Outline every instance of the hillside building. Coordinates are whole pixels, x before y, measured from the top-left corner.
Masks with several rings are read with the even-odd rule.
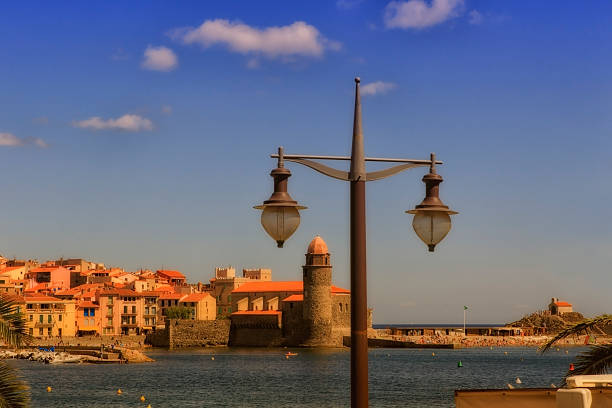
[[[549,310],[552,316],[553,315],[561,315],[565,313],[569,313],[573,312],[573,308],[572,304],[564,301],[560,301],[558,298],[552,298],[550,303],[549,306]]]

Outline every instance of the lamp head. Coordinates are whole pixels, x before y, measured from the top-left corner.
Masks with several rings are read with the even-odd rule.
[[[418,237],[427,245],[430,252],[434,251],[436,245],[447,235],[451,228],[451,222],[450,215],[459,214],[449,209],[439,198],[439,184],[444,180],[441,176],[437,174],[435,166],[435,154],[431,153],[431,159],[430,172],[424,176],[422,180],[425,184],[426,188],[426,195],[422,202],[413,209],[405,212],[414,215],[413,222],[413,228]]]
[[[298,205],[297,201],[293,200],[287,191],[288,178],[292,175],[289,169],[284,168],[283,155],[283,149],[279,146],[279,154],[278,167],[272,170],[270,174],[274,181],[274,191],[268,200],[264,201],[262,205],[256,206],[253,208],[263,210],[261,217],[261,223],[265,231],[276,241],[279,248],[283,247],[284,243],[297,229],[300,223],[300,217],[299,210],[308,208],[303,206]]]

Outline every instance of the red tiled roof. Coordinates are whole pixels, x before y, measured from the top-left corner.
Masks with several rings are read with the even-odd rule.
[[[198,302],[211,295],[208,293],[193,293],[184,298],[179,301],[182,302]]]
[[[99,308],[99,305],[92,303],[94,302],[87,301],[83,301],[78,304],[78,308]]]
[[[282,312],[277,310],[265,310],[261,311],[240,311],[232,313],[232,315],[278,315],[282,314]]]
[[[291,295],[281,301],[285,302],[298,301],[303,301],[303,294],[293,294],[295,295]]]
[[[171,286],[167,285],[163,285],[156,288],[155,291],[160,292],[167,292],[172,293],[174,292],[174,288]]]
[[[232,293],[270,292],[303,292],[303,281],[259,281],[257,282],[252,282],[246,283],[233,290]],[[331,290],[332,294],[350,294],[349,290],[338,287],[332,285]]]
[[[56,295],[63,295],[61,296],[68,295],[75,295],[82,292],[86,291],[90,289],[96,289],[102,286],[101,284],[97,283],[93,283],[91,284],[85,284],[81,285],[59,292],[56,293]]]
[[[49,285],[49,284],[45,282],[46,283],[41,283],[37,284],[34,286],[25,290],[26,293],[34,293],[38,291],[48,289]]]
[[[331,292],[332,290],[332,294],[350,294],[350,290],[342,288],[332,285]]]
[[[1,297],[9,301],[16,303],[25,303],[25,300],[23,296],[20,296],[12,294],[0,294],[0,298]]]
[[[32,296],[25,296],[24,298],[26,302],[31,302],[50,301],[61,301],[63,300],[54,297],[43,295],[36,295]]]
[[[570,303],[562,301],[559,301],[554,303],[557,306],[566,307],[570,307],[573,305]]]
[[[61,268],[64,269],[66,269],[60,266],[53,266],[49,267],[43,267],[31,269],[30,270],[29,272],[31,273],[46,272],[50,272]]]
[[[163,292],[155,291],[143,291],[139,293],[143,296],[156,297],[162,296]]]
[[[177,300],[181,299],[185,295],[174,293],[164,293],[158,298],[161,300]]]
[[[1,269],[0,270],[0,274],[4,274],[2,273],[13,271],[13,270],[25,268],[24,266],[15,266],[13,267],[8,267]]]
[[[237,288],[232,291],[232,293],[266,292],[303,292],[303,281],[258,281],[256,282],[249,282],[241,285]]]
[[[185,277],[181,272],[173,270],[158,270],[157,273],[164,276],[172,278],[182,278],[184,279]]]

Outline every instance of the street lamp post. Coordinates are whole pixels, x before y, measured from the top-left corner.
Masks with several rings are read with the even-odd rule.
[[[368,359],[367,320],[366,227],[365,183],[386,178],[411,168],[422,166],[430,166],[430,172],[422,178],[426,188],[426,198],[412,210],[406,212],[414,215],[413,229],[433,253],[435,247],[447,234],[451,228],[450,215],[457,214],[443,204],[439,197],[439,184],[444,180],[436,171],[436,165],[440,163],[432,152],[430,160],[379,158],[365,158],[361,118],[361,110],[359,86],[361,80],[355,77],[355,104],[351,157],[337,156],[285,155],[283,148],[279,146],[278,153],[270,156],[278,159],[278,166],[270,173],[274,180],[274,191],[271,197],[261,205],[253,208],[262,209],[261,223],[266,232],[282,247],[284,243],[296,230],[300,221],[299,210],[305,208],[292,199],[287,190],[287,181],[291,174],[284,166],[285,161],[301,164],[327,176],[344,181],[350,182],[350,262],[351,284],[351,407],[356,408],[368,408]],[[350,160],[350,172],[338,170],[315,160]],[[366,172],[367,161],[376,162],[397,163],[392,167],[378,171]]]

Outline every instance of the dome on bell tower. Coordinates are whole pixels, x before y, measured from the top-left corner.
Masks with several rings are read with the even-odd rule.
[[[307,253],[310,254],[327,254],[329,253],[328,248],[325,242],[321,237],[317,235],[311,242],[308,247]]]

